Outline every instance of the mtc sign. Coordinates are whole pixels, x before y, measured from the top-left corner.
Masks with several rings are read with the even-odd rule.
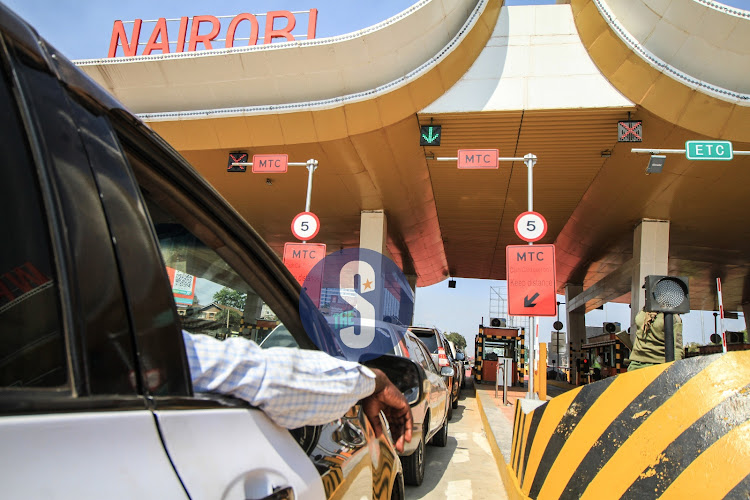
[[[118,47],[122,47],[122,55],[128,57],[140,55],[151,55],[155,50],[162,54],[197,51],[200,43],[207,50],[213,49],[212,41],[223,41],[226,48],[234,47],[235,41],[247,41],[244,45],[253,46],[258,44],[260,27],[257,17],[265,17],[262,42],[269,45],[275,39],[283,38],[287,41],[294,41],[296,36],[292,33],[297,23],[296,13],[307,17],[307,34],[299,36],[308,40],[315,38],[318,9],[310,9],[309,11],[291,12],[286,10],[272,11],[258,15],[243,13],[233,16],[221,16],[203,15],[173,19],[160,18],[155,21],[144,21],[140,19],[124,22],[118,19],[114,23],[108,55],[109,59],[116,57]],[[140,42],[143,22],[154,24],[147,42]],[[126,32],[125,24],[132,24],[130,38]],[[225,28],[220,19],[232,19]],[[169,40],[169,32],[178,34],[176,39]],[[224,38],[216,39],[220,34],[224,34]],[[139,53],[139,46],[143,46],[143,50]]]
[[[732,143],[728,141],[686,141],[686,158],[689,160],[733,160],[733,150]]]
[[[322,265],[317,267],[314,276],[310,274],[316,264],[324,259],[326,255],[326,244],[311,244],[287,242],[284,246],[283,258],[283,262],[295,278],[305,289],[308,295],[316,306],[320,306],[320,297],[324,270]]]
[[[472,150],[458,150],[457,165],[459,169],[498,169],[498,163],[499,151],[496,149],[476,149]]]
[[[555,245],[508,245],[506,249],[506,272],[508,295],[508,307],[509,315],[516,316],[553,316],[557,315],[556,292],[555,257]]]

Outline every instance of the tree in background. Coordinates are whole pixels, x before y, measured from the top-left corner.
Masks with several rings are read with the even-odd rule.
[[[213,294],[213,301],[221,305],[227,306],[243,312],[247,295],[238,291],[225,287]],[[240,325],[241,313],[231,309],[223,309],[218,312],[214,318],[215,321],[224,325],[228,326],[230,331],[239,331]]]
[[[231,307],[240,310],[244,310],[246,295],[238,291],[225,287],[214,294],[213,301],[219,304]]]
[[[445,336],[446,338],[454,343],[457,349],[464,352],[467,343],[466,339],[460,334],[456,332],[451,332]]]
[[[239,331],[241,315],[236,311],[231,309],[225,308],[220,311],[215,315],[214,320],[218,323],[224,326],[228,326],[230,331]]]

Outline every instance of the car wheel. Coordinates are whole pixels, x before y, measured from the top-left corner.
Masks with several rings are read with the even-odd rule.
[[[425,446],[423,437],[420,441],[416,450],[410,455],[406,457],[402,457],[402,463],[404,470],[404,480],[406,484],[417,486],[422,484],[424,478],[425,466],[424,456]],[[422,434],[425,436],[426,432]]]
[[[453,407],[452,403],[448,405],[447,413],[446,417],[446,421],[450,420],[452,418],[453,412]]]
[[[445,447],[447,443],[448,437],[448,419],[446,418],[443,425],[439,431],[434,436],[431,441],[432,444],[439,447]]]
[[[456,398],[456,399],[453,400],[451,406],[452,409],[454,409],[458,407],[458,394]],[[452,412],[451,413],[452,415]]]

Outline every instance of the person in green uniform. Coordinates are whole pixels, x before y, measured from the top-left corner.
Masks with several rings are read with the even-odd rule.
[[[630,363],[628,367],[628,371],[655,365],[665,362],[664,313],[648,312],[642,310],[635,317],[636,337],[630,356]],[[675,360],[684,359],[684,354],[682,334],[682,320],[678,314],[674,314],[674,348]]]

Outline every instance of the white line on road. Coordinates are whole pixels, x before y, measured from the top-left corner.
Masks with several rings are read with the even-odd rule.
[[[493,455],[492,454],[489,443],[484,432],[473,432],[473,440],[483,451],[489,455]]]
[[[456,481],[450,481],[446,490],[446,496],[447,500],[470,500],[473,498],[471,480],[460,480]]]
[[[470,461],[469,454],[469,449],[456,449],[454,452],[452,457],[450,461],[452,464],[456,464]]]

